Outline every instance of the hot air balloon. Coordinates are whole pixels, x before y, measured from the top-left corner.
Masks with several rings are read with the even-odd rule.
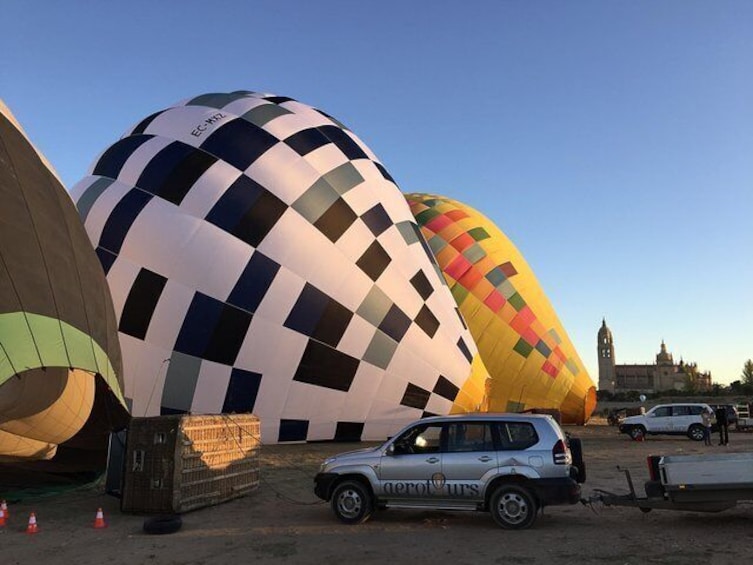
[[[472,338],[399,189],[383,165],[353,132],[325,113],[290,98],[246,91],[200,95],[148,116],[105,150],[71,192],[108,277],[118,318],[125,373],[125,392],[134,416],[183,413],[253,412],[260,418],[263,442],[384,438],[420,416],[475,409],[482,403],[487,375]]]
[[[425,194],[407,194],[406,198],[426,240],[438,262],[446,280],[478,346],[481,357],[491,377],[487,410],[516,412],[538,408],[560,410],[564,422],[581,424],[588,420],[596,405],[595,387],[568,336],[530,267],[516,247],[490,220],[474,209],[457,201],[440,196]]]
[[[0,102],[0,285],[0,463],[13,463],[37,460],[61,459],[61,444],[69,451],[69,460],[77,460],[85,467],[91,460],[83,451],[97,452],[103,457],[95,457],[103,466],[109,431],[126,426],[128,415],[122,392],[122,365],[114,311],[106,279],[72,201],[49,165],[29,141],[7,107]]]

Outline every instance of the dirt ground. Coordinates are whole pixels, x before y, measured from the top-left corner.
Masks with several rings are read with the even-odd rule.
[[[753,540],[753,504],[745,502],[721,513],[709,514],[656,510],[645,514],[634,508],[577,505],[547,508],[531,530],[507,531],[497,528],[487,513],[390,510],[376,513],[365,525],[347,526],[336,521],[329,506],[313,496],[313,477],[323,457],[365,444],[321,444],[264,447],[262,453],[262,481],[259,490],[246,497],[183,515],[183,528],[175,534],[154,536],[142,532],[145,517],[120,513],[118,500],[96,486],[46,498],[11,501],[8,525],[0,530],[0,564],[60,564],[92,565],[262,563],[433,563],[474,564],[482,563],[631,564],[724,564],[749,562]],[[731,432],[729,447],[707,446],[685,438],[655,437],[636,443],[609,426],[566,427],[573,436],[582,437],[588,470],[583,496],[589,496],[596,487],[618,493],[628,492],[625,477],[616,466],[631,470],[636,486],[648,479],[645,457],[652,455],[753,451],[753,434]],[[36,513],[40,533],[27,536],[25,529],[31,511]],[[102,506],[109,528],[92,528],[97,508]]]

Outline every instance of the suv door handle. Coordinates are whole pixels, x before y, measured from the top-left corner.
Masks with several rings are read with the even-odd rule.
[[[478,458],[478,460],[482,462],[488,462],[492,460],[493,459],[489,456],[483,456]]]
[[[427,463],[435,463],[439,462],[439,458],[435,457],[431,457],[426,460]]]

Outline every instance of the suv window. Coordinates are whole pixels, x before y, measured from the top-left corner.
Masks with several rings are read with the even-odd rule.
[[[501,450],[519,450],[526,449],[538,443],[539,439],[535,429],[532,424],[525,422],[506,422],[498,424],[501,438]]]
[[[430,425],[426,424],[416,426],[408,430],[399,438],[394,442],[394,453],[399,454],[422,453],[436,453],[440,452],[442,425],[438,424]]]
[[[490,451],[494,450],[494,444],[491,426],[487,423],[453,423],[448,426],[447,443],[447,452],[459,452]]]
[[[690,410],[690,414],[693,415],[701,415],[707,410],[702,406],[699,405],[689,406]]]
[[[680,406],[674,406],[672,409],[672,415],[675,416],[686,416],[691,414],[691,411],[690,406],[682,405]]]
[[[653,415],[656,417],[669,417],[671,414],[671,408],[668,406],[662,406],[664,407],[659,407],[653,411]]]

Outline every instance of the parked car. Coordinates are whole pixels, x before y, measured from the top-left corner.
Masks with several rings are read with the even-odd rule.
[[[376,509],[400,507],[451,510],[469,510],[488,511],[499,526],[509,529],[527,528],[533,524],[540,508],[550,505],[574,504],[580,501],[580,483],[585,482],[586,474],[580,440],[566,437],[558,423],[548,414],[492,414],[484,413],[425,418],[411,424],[381,446],[339,454],[325,460],[315,478],[315,495],[330,502],[336,518],[347,524],[356,524],[367,520]]]
[[[726,411],[727,417],[727,421],[729,426],[733,426],[737,425],[739,419],[739,415],[738,410],[736,406],[732,404],[709,404],[711,408],[715,413],[717,409],[724,408]]]
[[[627,407],[625,408],[615,408],[608,411],[607,418],[608,424],[612,426],[618,426],[625,417],[644,414],[646,410],[642,407]]]
[[[750,430],[753,426],[753,418],[751,418],[751,404],[747,402],[744,402],[737,405],[736,409],[737,415],[737,421],[735,426],[735,430],[744,431]]]
[[[642,415],[632,416],[624,418],[619,426],[619,431],[628,435],[636,440],[641,440],[647,435],[685,435],[696,441],[703,441],[705,432],[701,414],[705,411],[713,413],[711,407],[704,403],[675,403],[655,406]]]
[[[609,410],[607,414],[607,421],[610,426],[615,426],[619,425],[622,420],[626,417],[626,412],[624,408],[615,408]]]

